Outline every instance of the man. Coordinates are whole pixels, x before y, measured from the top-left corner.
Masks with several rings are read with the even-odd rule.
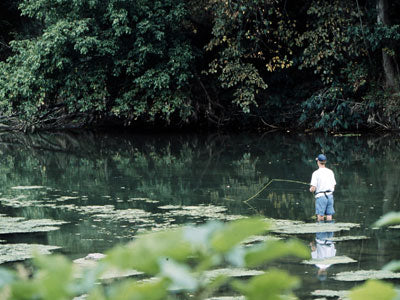
[[[313,172],[310,185],[310,192],[315,193],[315,204],[318,221],[323,221],[326,215],[326,220],[332,220],[332,215],[335,213],[334,208],[334,203],[333,194],[335,187],[336,183],[334,174],[332,170],[326,167],[326,163],[327,159],[324,154],[319,154],[316,159],[319,169]]]
[[[331,258],[336,256],[336,250],[335,245],[333,241],[333,232],[317,232],[315,240],[310,243],[311,249],[311,256],[313,260],[316,260],[315,266],[318,267],[317,278],[321,281],[326,280],[327,276],[327,271],[331,264],[327,264],[327,259]]]

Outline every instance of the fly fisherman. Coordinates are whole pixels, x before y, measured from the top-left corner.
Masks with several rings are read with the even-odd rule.
[[[326,167],[326,163],[327,159],[324,154],[319,154],[316,159],[319,169],[313,172],[310,185],[310,192],[315,193],[315,205],[317,217],[318,221],[323,221],[326,215],[326,220],[332,220],[332,215],[335,213],[334,208],[334,203],[333,192],[335,188],[336,183],[334,174],[332,170]]]

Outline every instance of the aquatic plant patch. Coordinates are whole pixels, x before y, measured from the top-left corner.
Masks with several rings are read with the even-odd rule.
[[[6,197],[0,198],[0,203],[5,206],[16,208],[27,207],[33,206],[42,203],[41,201],[34,200],[28,199],[26,195],[19,195],[19,196],[12,198],[4,198]]]
[[[98,263],[101,259],[105,257],[105,255],[100,253],[89,253],[86,257],[74,260],[75,276],[79,278],[84,277],[84,273],[94,269],[97,267]],[[121,278],[141,275],[145,274],[136,270],[120,270],[117,268],[108,268],[107,271],[102,274],[99,279],[102,280],[107,280]]]
[[[352,223],[307,223],[299,221],[281,220],[273,220],[269,219],[272,223],[271,231],[275,233],[284,234],[309,234],[323,232],[332,232],[347,231],[353,228],[360,227],[360,224]]]
[[[154,223],[154,221],[148,219],[153,216],[153,214],[140,209],[127,209],[123,210],[113,210],[106,212],[95,214],[91,217],[104,220],[117,221],[123,221],[138,222],[138,221],[142,223]]]
[[[334,279],[340,281],[364,281],[370,279],[400,279],[400,273],[397,273],[385,270],[358,270],[360,271],[356,271],[342,272],[335,275]]]
[[[349,298],[349,291],[343,290],[344,291],[325,290],[316,290],[311,293],[312,296],[317,297],[335,298],[337,297],[342,300],[348,300]]]
[[[251,270],[240,268],[223,268],[219,269],[216,269],[205,272],[206,280],[210,281],[211,280],[219,276],[223,275],[223,276],[239,278],[242,277],[250,277],[259,275],[264,274],[264,271],[256,270]]]
[[[43,186],[38,186],[34,185],[32,186],[17,186],[11,187],[11,189],[16,190],[26,190],[39,189],[43,189],[47,187]]]
[[[60,249],[62,247],[45,245],[33,244],[27,244],[22,243],[18,244],[0,244],[0,264],[8,262],[12,262],[25,260],[33,257],[33,255],[40,254],[50,254],[52,250]]]
[[[333,237],[329,239],[334,242],[350,241],[359,240],[363,240],[370,239],[370,237],[364,236],[339,236],[337,237]]]
[[[24,233],[45,232],[57,230],[61,227],[58,226],[68,223],[68,222],[56,220],[46,219],[32,219],[28,220],[21,217],[11,217],[3,215],[0,215],[0,234]]]
[[[208,219],[231,220],[241,219],[245,216],[234,215],[230,215],[226,214],[227,208],[223,206],[208,205],[190,206],[185,206],[165,205],[158,208],[168,211],[163,215],[167,216],[178,217],[188,217],[192,219],[200,219],[204,218]]]
[[[304,264],[313,265],[320,264],[327,265],[342,264],[346,264],[353,263],[357,262],[357,261],[353,259],[346,256],[335,256],[333,257],[321,259],[317,259],[305,260],[301,262]]]
[[[276,240],[281,239],[278,237],[265,235],[265,236],[256,235],[258,236],[252,236],[243,241],[242,244],[249,246],[254,244],[263,242],[272,240]]]
[[[130,198],[126,201],[130,202],[141,201],[147,203],[157,203],[161,202],[157,200],[153,200],[148,198],[143,198],[138,197],[134,198]]]

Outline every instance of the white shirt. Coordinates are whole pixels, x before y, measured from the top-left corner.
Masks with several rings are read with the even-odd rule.
[[[335,247],[333,243],[327,244],[321,244],[317,243],[316,248],[316,250],[311,252],[311,255],[312,259],[322,260],[336,256],[336,251]],[[318,263],[315,265],[319,268],[326,269],[331,265],[329,264],[325,264]]]
[[[311,180],[311,186],[315,186],[316,190],[315,194],[317,194],[320,192],[330,191],[333,192],[336,184],[335,177],[333,172],[330,168],[323,167],[313,172]]]

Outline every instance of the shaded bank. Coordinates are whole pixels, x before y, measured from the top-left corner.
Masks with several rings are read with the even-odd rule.
[[[378,130],[400,129],[398,55],[400,37],[399,20],[400,4],[395,1],[372,0],[348,1],[289,0],[191,1],[178,0],[129,2],[120,0],[60,1],[55,4],[49,0],[38,1],[2,1],[2,32],[0,36],[0,126],[7,129],[28,132],[72,128],[91,128],[110,127],[182,129],[190,128],[264,131],[274,128],[333,131]]]

